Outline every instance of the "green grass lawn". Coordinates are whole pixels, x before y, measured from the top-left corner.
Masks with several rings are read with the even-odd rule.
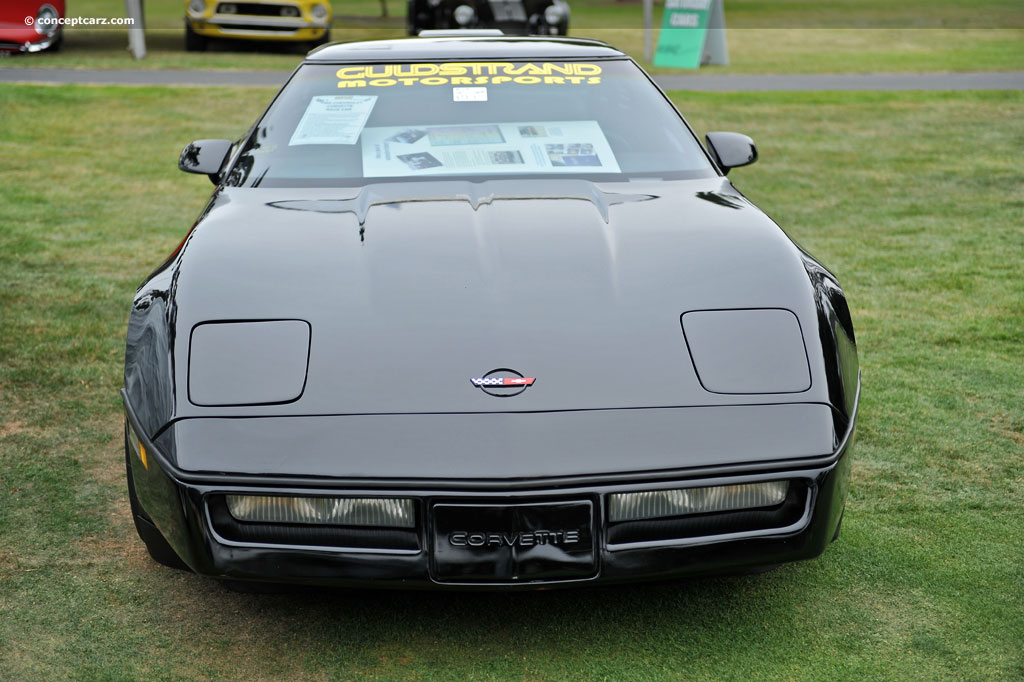
[[[727,24],[745,28],[1024,28],[1024,9],[1018,0],[902,0],[899,4],[888,0],[728,0],[726,7]],[[582,27],[615,27],[641,23],[642,0],[571,0],[574,23]],[[178,27],[184,15],[185,0],[145,0],[145,14],[148,28]],[[358,23],[382,18],[381,0],[332,0],[333,13],[341,22]],[[124,16],[124,0],[73,0],[67,12],[68,16]],[[405,20],[406,0],[385,0],[389,19]],[[657,12],[664,6],[664,0],[655,0]]]
[[[0,679],[363,679],[912,680],[1020,680],[1024,675],[1024,361],[1024,171],[1024,93],[673,94],[698,131],[741,130],[758,140],[761,162],[733,173],[736,184],[839,275],[848,293],[857,329],[864,383],[850,497],[841,538],[822,558],[757,576],[586,591],[524,594],[316,593],[270,596],[237,595],[208,580],[151,563],[131,527],[123,481],[119,400],[126,315],[136,284],[176,246],[212,188],[205,179],[176,171],[177,153],[191,138],[236,136],[248,126],[272,93],[267,89],[107,88],[0,85],[0,484]]]
[[[728,0],[726,16],[731,65],[724,67],[705,67],[704,73],[843,73],[1002,70],[1024,70],[1024,7],[1019,0],[904,0],[896,5],[889,0]],[[148,58],[134,63],[126,52],[127,34],[122,30],[93,30],[82,26],[67,30],[64,51],[0,60],[0,66],[99,68],[218,68],[291,70],[305,50],[302,46],[218,43],[205,53],[186,53],[183,48],[183,3],[172,0],[146,2]],[[642,8],[638,0],[572,0],[571,35],[606,40],[639,59],[643,56]],[[333,40],[346,41],[404,37],[406,3],[402,0],[387,0],[389,18],[382,18],[380,0],[346,0],[334,2]],[[68,16],[123,17],[123,0],[77,0],[68,11]],[[655,26],[659,26],[663,0],[656,2]]]

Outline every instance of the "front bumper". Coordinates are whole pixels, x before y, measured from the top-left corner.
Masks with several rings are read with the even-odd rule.
[[[204,37],[278,41],[313,41],[322,38],[329,26],[328,20],[322,22],[299,19],[280,19],[271,17],[227,15],[215,14],[208,18],[198,18],[186,17],[186,22],[194,32]]]
[[[48,49],[60,40],[63,31],[59,28],[52,35],[40,35],[31,29],[10,29],[0,30],[0,51],[9,52],[36,53]]]
[[[819,556],[834,537],[848,495],[855,413],[832,455],[801,462],[767,462],[728,473],[711,473],[707,470],[665,472],[644,477],[602,476],[588,480],[556,479],[466,487],[459,482],[371,482],[366,486],[324,479],[319,484],[305,479],[292,484],[278,475],[270,487],[256,477],[197,475],[177,469],[141,431],[133,410],[125,398],[127,419],[149,454],[147,467],[134,456],[131,465],[140,504],[171,546],[196,573],[219,578],[315,585],[447,589],[514,589],[615,583],[708,575],[747,570]],[[593,565],[575,575],[533,580],[458,580],[439,570],[432,547],[436,507],[457,505],[542,505],[574,507],[588,503],[593,511]],[[218,501],[226,494],[267,494],[413,498],[416,502],[418,523],[405,542],[392,546],[315,546],[301,542],[253,540],[228,534],[218,517]],[[776,522],[747,527],[731,523],[695,534],[647,539],[626,533],[608,522],[608,495],[668,488],[726,485],[788,479],[794,492],[789,515]]]

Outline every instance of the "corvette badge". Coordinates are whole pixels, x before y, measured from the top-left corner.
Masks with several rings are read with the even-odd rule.
[[[476,387],[491,386],[519,386],[523,385],[528,386],[534,384],[535,378],[519,377],[505,377],[503,378],[489,377],[487,378],[472,378],[471,381]]]
[[[483,390],[487,394],[497,397],[509,397],[518,395],[534,384],[536,377],[526,377],[517,371],[505,368],[500,368],[491,371],[481,377],[475,377],[470,379],[472,385]]]

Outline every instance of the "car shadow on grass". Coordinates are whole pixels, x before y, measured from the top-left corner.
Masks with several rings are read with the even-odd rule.
[[[344,637],[349,645],[364,649],[403,641],[415,652],[425,646],[472,645],[504,649],[512,645],[523,651],[595,646],[595,641],[618,647],[647,632],[663,637],[685,630],[688,638],[743,641],[768,622],[782,628],[802,610],[799,604],[811,598],[799,585],[808,579],[817,582],[815,567],[800,564],[756,574],[570,589],[513,591],[414,591],[287,587],[277,594],[243,594],[232,592],[212,579],[194,578],[207,584],[221,606],[245,618],[254,633],[262,631],[262,626],[283,627],[313,652],[335,637]],[[268,643],[279,643],[279,637],[268,636]]]

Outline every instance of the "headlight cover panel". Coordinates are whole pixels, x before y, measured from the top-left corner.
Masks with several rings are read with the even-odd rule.
[[[702,387],[709,392],[725,394],[768,394],[804,392],[810,388],[811,380],[808,357],[798,318],[791,310],[779,308],[704,310],[686,312],[680,317],[686,344],[695,370]]]
[[[308,322],[300,320],[267,320],[263,321],[224,321],[200,323],[192,329],[189,352],[188,383],[189,402],[201,406],[244,406],[288,403],[300,399],[305,386],[310,349],[311,329]]]

